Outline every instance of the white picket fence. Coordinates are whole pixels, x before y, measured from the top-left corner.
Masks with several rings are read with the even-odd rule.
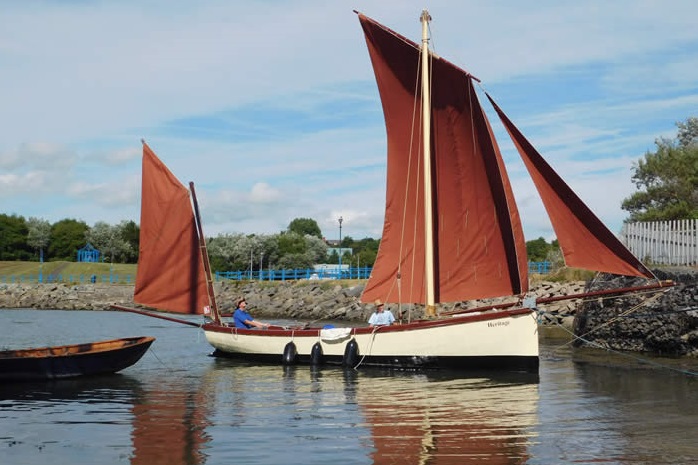
[[[628,223],[624,224],[620,234],[621,241],[627,246],[632,253],[647,264],[655,264],[693,266],[698,266],[698,220],[684,220]]]

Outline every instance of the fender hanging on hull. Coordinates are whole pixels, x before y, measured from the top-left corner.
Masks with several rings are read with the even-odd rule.
[[[359,360],[359,347],[357,342],[353,337],[347,345],[344,352],[343,360],[342,364],[347,367],[354,367],[358,364]]]
[[[315,366],[322,365],[324,361],[324,357],[322,345],[320,342],[316,342],[313,346],[311,351],[310,358],[310,365]]]
[[[285,365],[292,365],[296,364],[297,358],[297,349],[295,343],[292,341],[285,345],[282,357],[282,363]]]

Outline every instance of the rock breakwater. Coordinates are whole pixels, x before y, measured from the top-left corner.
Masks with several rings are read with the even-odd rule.
[[[573,324],[575,334],[594,345],[616,350],[630,351],[672,356],[694,355],[698,357],[698,270],[690,268],[652,270],[660,280],[672,280],[677,284],[662,293],[627,295],[619,297],[591,299],[580,306]],[[591,283],[587,286],[590,291],[624,287],[642,286],[647,283],[641,278],[608,277]]]
[[[251,312],[258,318],[313,320],[335,320],[353,322],[366,322],[373,310],[373,306],[361,303],[360,298],[364,284],[339,281],[301,281],[269,282],[249,281],[229,281],[217,282],[214,286],[221,313],[231,313],[235,307],[235,301],[242,296],[246,298]],[[100,284],[46,284],[8,283],[0,285],[0,308],[20,308],[78,310],[108,310],[111,304],[136,306],[133,301],[133,286]],[[539,297],[548,297],[565,294],[583,292],[585,282],[560,283],[542,282],[535,285],[531,292]],[[576,302],[565,302],[545,313],[540,321],[544,325],[562,324],[570,327],[576,311]],[[447,311],[484,305],[493,305],[508,301],[504,299],[488,299],[480,301],[461,302],[444,306],[442,310]],[[423,310],[420,306],[409,306],[402,309],[415,317],[421,317]],[[387,305],[396,313],[396,305]]]
[[[612,349],[671,355],[698,355],[698,269],[661,270],[654,270],[660,279],[672,279],[678,284],[667,292],[647,300],[648,295],[593,299],[587,301],[569,300],[545,306],[539,317],[540,327],[559,327],[570,333],[574,332],[588,342]],[[256,318],[311,321],[333,320],[365,324],[373,310],[373,306],[359,302],[364,282],[308,280],[279,282],[231,281],[218,282],[214,285],[220,310],[224,314],[230,314],[234,309],[236,300],[243,296],[247,299],[250,311]],[[108,310],[111,304],[137,307],[133,301],[133,286],[96,284],[54,284],[0,283],[0,308],[19,308],[81,310]],[[560,283],[542,281],[532,286],[531,293],[538,297],[553,297],[621,286],[634,286],[646,284],[643,280],[613,277],[585,283],[581,281]],[[490,299],[450,304],[442,307],[442,311],[447,311],[506,303],[508,299]],[[401,309],[416,319],[424,315],[421,306],[408,306]],[[397,315],[398,307],[389,303],[388,307]]]

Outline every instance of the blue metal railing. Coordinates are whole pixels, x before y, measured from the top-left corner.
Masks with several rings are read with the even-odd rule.
[[[551,268],[552,264],[548,261],[541,262],[528,262],[528,267],[529,273],[545,274],[549,274],[551,272]]]
[[[312,280],[317,279],[367,279],[370,275],[372,267],[358,267],[350,268],[346,267],[340,271],[338,268],[300,269],[276,270],[216,271],[213,276],[216,281],[225,280],[249,280],[272,281],[301,280],[306,279]]]
[[[370,275],[372,267],[362,267],[344,268],[340,271],[337,267],[332,268],[273,270],[218,271],[214,272],[214,281],[231,280],[243,280],[276,281],[315,279],[325,280],[330,279],[367,279]],[[80,284],[98,283],[103,284],[123,284],[130,285],[135,283],[135,276],[130,274],[113,274],[90,275],[82,274],[78,275],[48,274],[12,275],[0,275],[0,283],[57,283]],[[551,273],[552,263],[544,260],[544,262],[528,262],[529,273],[546,274]]]

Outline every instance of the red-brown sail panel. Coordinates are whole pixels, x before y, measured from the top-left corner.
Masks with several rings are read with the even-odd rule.
[[[197,231],[188,190],[181,184],[144,142],[143,147],[141,208],[139,257],[134,298],[135,302],[162,310],[181,313],[202,314],[205,306],[209,305],[205,274],[201,258]]]
[[[643,276],[651,279],[655,278],[651,271],[646,268],[592,212],[542,157],[488,94],[486,95],[497,112],[519,152],[538,190],[554,229],[567,265],[573,267],[631,276]]]
[[[523,293],[527,288],[527,271],[524,239],[518,215],[502,160],[468,74],[445,60],[434,58],[432,65],[432,148],[435,248],[435,295],[437,303]],[[422,163],[419,121],[413,119],[413,114],[419,115],[419,50],[417,45],[363,15],[359,16],[365,35],[381,98],[386,124],[388,150],[386,208],[383,233],[379,253],[361,300],[370,301],[379,298],[388,302],[424,302],[424,229]]]

